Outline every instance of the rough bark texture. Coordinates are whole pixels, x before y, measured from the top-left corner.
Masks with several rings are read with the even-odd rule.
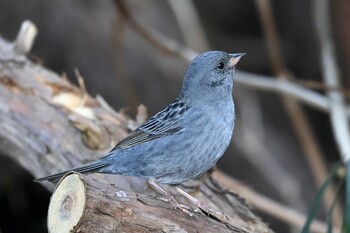
[[[98,158],[117,142],[127,135],[129,131],[142,122],[146,118],[145,110],[141,108],[138,120],[133,121],[122,112],[115,112],[100,98],[93,98],[87,94],[81,80],[79,88],[71,84],[65,79],[28,60],[24,55],[16,51],[13,45],[0,38],[0,151],[19,163],[36,177],[40,177],[78,165]],[[199,180],[189,182],[181,187],[208,205],[225,213],[228,219],[216,219],[201,212],[196,212],[196,217],[192,218],[177,210],[172,210],[170,204],[153,196],[160,196],[149,188],[144,180],[130,177],[100,175],[96,174],[83,178],[82,182],[86,183],[86,208],[81,219],[90,219],[78,228],[80,232],[186,232],[270,232],[269,228],[256,217],[245,203],[242,198],[220,186],[218,182],[208,175]],[[174,187],[167,187],[179,202],[193,207],[185,198],[175,191]],[[46,187],[52,191],[54,184],[46,183]],[[128,198],[118,195],[122,190]],[[106,221],[100,221],[102,217]]]
[[[152,231],[175,232],[195,232],[199,230],[210,232],[224,232],[241,231],[238,229],[231,229],[223,224],[218,224],[216,220],[208,217],[194,217],[191,221],[186,214],[175,212],[170,205],[160,202],[157,198],[146,195],[123,190],[119,188],[92,178],[89,176],[84,176],[80,174],[70,174],[60,181],[52,197],[48,214],[48,227],[51,233],[68,232],[72,231],[81,232],[143,232]]]

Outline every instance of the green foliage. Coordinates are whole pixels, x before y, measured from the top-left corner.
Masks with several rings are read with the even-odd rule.
[[[325,192],[336,176],[336,175],[338,168],[342,165],[341,161],[338,161],[332,168],[326,180],[321,187],[316,196],[310,210],[306,221],[301,233],[309,233],[310,231],[310,226],[312,221],[315,217],[319,209],[322,204],[322,199],[325,193]],[[331,206],[330,213],[332,213],[333,206],[332,208]],[[331,215],[328,217],[331,218]],[[348,187],[349,191],[350,191],[350,190]]]
[[[348,161],[346,165],[346,172],[347,170],[346,177],[346,191],[345,202],[346,200],[345,209],[344,225],[343,227],[344,232],[349,233],[350,231],[350,169],[350,161]]]
[[[342,178],[342,180],[338,182],[336,189],[334,199],[333,198],[332,204],[329,210],[328,209],[327,218],[327,233],[332,233],[333,231],[333,211],[336,204],[337,199],[339,196],[341,189],[342,188],[344,184],[344,180]]]

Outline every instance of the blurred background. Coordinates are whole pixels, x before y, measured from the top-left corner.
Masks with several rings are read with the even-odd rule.
[[[171,46],[178,44],[197,52],[209,50],[222,50],[233,53],[244,52],[248,55],[239,63],[238,70],[268,76],[272,79],[289,79],[324,95],[326,88],[322,83],[322,72],[319,41],[315,28],[314,2],[307,0],[223,0],[219,1],[201,0],[139,0],[117,1],[110,0],[40,1],[0,0],[0,35],[8,40],[14,40],[22,22],[28,19],[36,24],[39,32],[30,55],[34,60],[76,82],[75,68],[83,75],[89,94],[102,96],[117,110],[124,108],[134,117],[138,104],[144,104],[151,116],[175,98],[179,91],[188,62],[175,52],[166,49],[166,45]],[[233,94],[235,99],[237,115],[235,132],[231,146],[219,163],[218,167],[263,195],[303,213],[307,213],[319,187],[332,164],[339,159],[328,114],[299,103],[279,93],[258,90],[236,83]],[[0,232],[46,232],[46,215],[50,194],[38,184],[32,183],[33,177],[16,164],[0,155]],[[336,56],[341,72],[341,83],[345,94],[350,82],[350,48],[349,41],[350,1],[335,0],[329,5],[332,33],[336,48]],[[297,228],[291,226],[260,209],[255,212],[277,232],[298,232]],[[340,224],[341,208],[335,208],[335,215],[339,219],[334,224]],[[323,220],[325,216],[324,209],[318,217]],[[333,200],[328,195],[328,204]]]

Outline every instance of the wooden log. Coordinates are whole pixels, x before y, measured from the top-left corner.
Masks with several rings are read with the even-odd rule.
[[[204,215],[198,215],[189,221],[187,214],[181,213],[176,213],[177,211],[173,209],[171,205],[160,202],[157,198],[121,189],[95,179],[90,176],[84,176],[80,174],[69,174],[60,181],[51,198],[48,214],[48,228],[51,233],[80,232],[162,232],[232,232],[232,230],[241,231],[238,229],[230,229],[224,224],[218,224],[213,218],[208,218]]]
[[[140,123],[133,120],[122,112],[115,112],[100,98],[93,98],[85,90],[82,79],[79,78],[80,87],[74,86],[66,79],[32,62],[23,54],[16,50],[14,45],[0,38],[0,150],[7,156],[16,161],[36,177],[47,175],[99,158]],[[83,184],[83,188],[80,195],[87,204],[79,209],[74,203],[75,198],[59,199],[64,204],[58,204],[60,210],[73,208],[75,212],[63,212],[57,215],[55,219],[69,219],[73,224],[65,223],[68,230],[75,226],[74,231],[87,232],[121,232],[129,227],[130,231],[143,232],[156,231],[176,232],[209,230],[213,232],[219,228],[218,232],[234,231],[239,232],[271,232],[269,228],[252,213],[248,205],[237,195],[223,187],[209,175],[200,180],[192,181],[186,184],[182,188],[211,207],[223,211],[228,217],[227,221],[198,211],[194,219],[185,215],[180,211],[173,210],[169,204],[155,197],[159,195],[149,188],[143,179],[120,176],[92,175],[83,178],[79,176],[69,176],[69,179],[76,179],[77,186]],[[61,193],[68,193],[71,186],[63,186],[65,178],[58,186],[52,198],[51,205],[61,194],[56,191],[62,189]],[[194,207],[172,187],[167,187],[177,200],[181,203]],[[54,185],[50,183],[44,183],[49,190],[53,190]],[[50,214],[49,219],[50,228],[55,215]],[[140,113],[139,118],[144,119],[146,114]],[[117,195],[125,192],[127,198]],[[49,213],[55,213],[51,207]],[[77,216],[74,223],[73,216]],[[54,233],[54,226],[50,231]]]

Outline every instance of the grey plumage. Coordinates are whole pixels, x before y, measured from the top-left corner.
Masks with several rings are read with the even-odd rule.
[[[53,175],[37,179],[36,181],[55,180],[59,178],[69,171],[120,174],[146,178],[164,184],[178,184],[200,176],[212,167],[223,154],[230,143],[234,125],[234,118],[235,114],[232,94],[234,69],[235,65],[244,54],[229,54],[219,51],[209,51],[200,55],[193,60],[185,76],[180,94],[175,100],[120,142],[104,157],[99,160]]]

